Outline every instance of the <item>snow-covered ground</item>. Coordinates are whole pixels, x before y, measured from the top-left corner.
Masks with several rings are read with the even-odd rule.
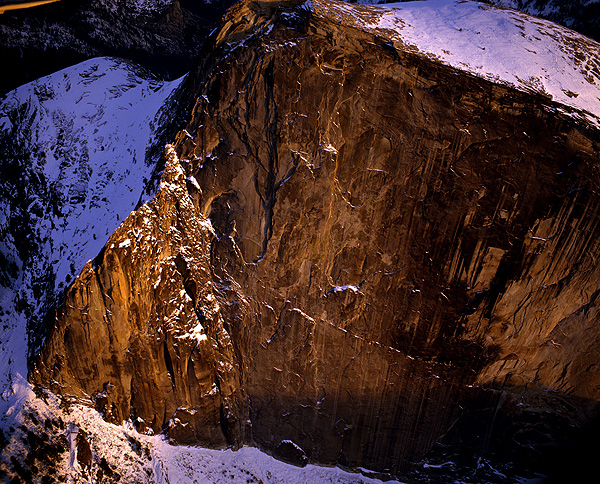
[[[50,393],[41,398],[35,398],[28,384],[22,380],[15,383],[15,397],[10,408],[0,416],[1,427],[15,429],[4,450],[4,454],[0,453],[0,473],[9,457],[14,457],[19,463],[25,463],[31,450],[24,442],[35,441],[27,434],[27,429],[34,429],[40,434],[54,426],[55,434],[42,440],[35,456],[28,459],[38,471],[31,476],[30,482],[42,482],[48,461],[39,454],[48,449],[52,450],[61,443],[64,450],[52,463],[53,476],[59,481],[78,484],[99,482],[98,471],[102,470],[104,475],[114,472],[111,482],[145,484],[259,484],[381,484],[382,480],[359,473],[348,472],[339,468],[310,465],[298,467],[277,460],[254,447],[243,447],[238,450],[214,450],[195,447],[169,445],[162,436],[148,436],[137,433],[129,423],[120,426],[106,423],[95,410],[79,405],[66,405]],[[91,464],[87,465],[81,455],[84,451],[78,433],[83,434],[92,454]],[[388,480],[389,484],[401,484],[397,480]]]
[[[380,479],[372,478],[361,474],[348,472],[336,467],[327,467],[312,465],[297,467],[277,460],[253,447],[244,447],[238,450],[226,450],[222,451],[190,447],[179,447],[168,445],[164,441],[154,440],[155,455],[164,463],[169,482],[209,484],[242,483],[289,484],[313,484],[317,483],[330,484],[371,484],[382,483]],[[388,483],[395,484],[400,481],[389,480]]]
[[[521,90],[542,94],[561,104],[589,113],[588,119],[598,125],[600,114],[600,44],[565,27],[515,11],[468,0],[430,0],[372,6],[355,5],[336,1],[324,3],[314,0],[306,5],[317,14],[329,17],[333,16],[343,23],[369,31],[378,32],[406,49],[421,53],[448,65],[498,83],[511,85]]]
[[[27,382],[20,378],[14,385],[15,392],[12,404],[0,416],[0,428],[12,429],[0,449],[0,483],[7,469],[15,468],[15,461],[24,469],[27,465],[33,470],[26,482],[33,484],[48,482],[65,482],[69,484],[90,484],[104,482],[119,482],[125,484],[379,484],[404,484],[397,480],[382,480],[369,470],[363,469],[359,472],[349,472],[339,468],[313,465],[298,467],[277,460],[255,447],[243,447],[239,449],[216,450],[197,447],[171,445],[161,436],[148,436],[136,432],[130,422],[117,425],[106,423],[94,409],[76,404],[67,404],[51,393],[36,398]],[[434,464],[423,462],[420,466],[424,472],[414,478],[410,482],[458,484],[543,484],[543,477],[510,475],[482,459],[475,468],[460,468],[452,461]],[[432,469],[437,472],[428,477],[426,472]],[[53,480],[43,481],[50,474]],[[89,450],[86,464],[86,446]],[[33,438],[32,433],[42,437]]]

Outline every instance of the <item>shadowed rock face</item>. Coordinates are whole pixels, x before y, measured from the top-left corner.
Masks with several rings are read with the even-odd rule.
[[[214,48],[187,82],[195,100],[188,126],[168,149],[164,181],[156,198],[132,214],[110,239],[103,254],[87,265],[69,290],[30,379],[96,405],[110,419],[138,418],[140,429],[165,430],[176,441],[218,446],[254,442],[270,450],[297,445],[310,460],[403,473],[440,441],[493,450],[511,443],[507,453],[562,439],[560,425],[521,443],[507,424],[498,430],[497,422],[524,421],[540,410],[574,426],[584,424],[599,398],[598,333],[594,326],[599,285],[597,132],[555,115],[547,100],[499,86],[392,47],[386,40],[335,23],[320,10],[246,1],[233,7],[212,39]],[[463,428],[473,433],[469,445],[455,432]]]
[[[547,19],[582,33],[590,38],[599,39],[599,34],[598,27],[600,15],[600,6],[595,2],[560,0],[548,0],[541,2],[537,0],[519,0],[515,1],[499,0],[485,0],[486,3],[518,9],[531,15]]]
[[[27,82],[90,58],[101,56],[116,56],[132,60],[164,78],[174,79],[187,73],[197,54],[198,47],[217,24],[227,7],[233,4],[233,0],[214,0],[210,2],[199,0],[153,0],[146,2],[131,0],[62,0],[34,8],[7,11],[0,16],[0,58],[8,75],[0,77],[0,95]]]

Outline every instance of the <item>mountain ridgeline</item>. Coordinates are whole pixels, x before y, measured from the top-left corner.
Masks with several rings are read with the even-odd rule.
[[[219,447],[255,444],[293,463],[313,462],[368,468],[397,475],[409,475],[415,462],[450,453],[468,461],[486,455],[529,466],[544,465],[548,448],[559,448],[595,417],[600,394],[598,309],[600,218],[597,127],[563,112],[546,97],[497,84],[442,64],[377,34],[353,27],[331,12],[336,1],[316,0],[308,7],[300,3],[245,0],[231,8],[182,87],[191,103],[189,122],[166,149],[162,183],[155,197],[128,216],[95,260],[89,262],[66,292],[52,330],[30,371],[30,381],[100,410],[108,421],[132,420],[141,432],[165,432],[175,442]]]
[[[227,7],[233,4],[233,0],[62,0],[45,5],[17,10],[10,10],[0,15],[0,55],[10,74],[0,78],[0,95],[25,83],[87,59],[100,56],[116,56],[136,62],[163,78],[174,79],[188,72],[196,56],[198,46],[216,26]]]

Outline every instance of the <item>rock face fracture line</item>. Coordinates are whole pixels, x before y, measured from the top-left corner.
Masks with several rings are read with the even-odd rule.
[[[267,245],[273,233],[273,212],[276,201],[277,184],[276,180],[279,170],[278,135],[278,118],[277,107],[274,97],[274,59],[271,60],[264,70],[265,112],[264,127],[266,139],[267,157],[267,166],[266,185],[264,188],[264,195],[262,198],[264,214],[264,232],[261,252],[256,260],[258,261],[262,259],[267,250]]]

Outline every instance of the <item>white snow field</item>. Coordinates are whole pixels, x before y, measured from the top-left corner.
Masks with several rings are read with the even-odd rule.
[[[600,125],[600,43],[567,28],[517,11],[468,0],[419,0],[410,2],[372,6],[357,5],[335,0],[322,3],[318,0],[307,1],[307,7],[319,15],[334,17],[342,23],[368,31],[379,32],[397,45],[422,54],[443,63],[497,83],[509,85],[521,90],[540,94],[566,106],[582,111],[590,122]]]

